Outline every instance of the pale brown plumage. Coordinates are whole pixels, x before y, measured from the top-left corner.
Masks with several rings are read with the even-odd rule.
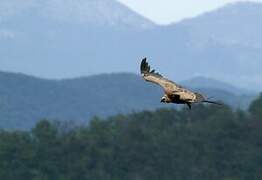
[[[215,104],[220,105],[220,103],[209,101],[202,95],[198,93],[193,92],[177,84],[176,83],[165,78],[160,74],[151,69],[145,58],[144,58],[141,63],[141,68],[140,66],[142,76],[145,80],[159,85],[163,88],[165,93],[161,100],[161,102],[167,103],[186,104],[187,104],[190,109],[191,109],[191,104],[194,103],[199,103],[203,102]]]

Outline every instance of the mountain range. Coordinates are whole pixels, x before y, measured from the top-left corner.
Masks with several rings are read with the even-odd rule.
[[[227,82],[233,85],[253,91],[260,91],[262,87],[262,53],[262,3],[244,2],[234,3],[191,19],[187,19],[175,24],[164,26],[158,25],[132,11],[120,3],[114,0],[30,0],[23,2],[16,0],[1,0],[0,5],[0,66],[3,71],[20,72],[40,77],[53,79],[70,78],[103,73],[122,72],[129,72],[136,73],[141,59],[146,56],[157,70],[169,77],[181,81],[195,77],[202,76]]]
[[[87,121],[94,116],[105,117],[121,113],[130,113],[135,111],[148,110],[165,107],[170,108],[181,108],[185,106],[181,105],[168,105],[159,103],[163,93],[161,88],[150,83],[146,83],[142,78],[135,74],[126,73],[106,74],[79,78],[60,80],[52,80],[42,79],[26,75],[12,73],[0,72],[0,128],[13,129],[28,129],[34,126],[40,119],[49,119],[55,121],[71,121],[76,124],[80,124]],[[219,81],[215,80],[197,77],[199,78],[180,83],[192,89],[203,93],[208,97],[213,97],[213,100],[219,100],[235,108],[239,108],[246,109],[249,105],[251,101],[255,98],[256,94],[241,94],[245,91]],[[198,86],[189,87],[188,85],[196,83]],[[206,81],[205,85],[201,87],[203,81]],[[207,84],[212,84],[212,88],[208,87]]]

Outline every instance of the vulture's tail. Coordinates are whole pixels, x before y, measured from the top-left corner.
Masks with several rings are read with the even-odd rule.
[[[206,98],[202,95],[198,93],[194,93],[196,94],[196,98],[198,102],[200,102],[212,104],[223,106],[224,104],[220,102],[214,101],[209,100],[213,97],[207,98]]]
[[[219,102],[206,100],[201,101],[204,103],[206,103],[213,104],[221,106],[225,105]]]

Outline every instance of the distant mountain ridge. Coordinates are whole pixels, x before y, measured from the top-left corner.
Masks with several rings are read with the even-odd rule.
[[[162,89],[150,83],[146,83],[142,78],[134,74],[125,73],[115,74],[106,74],[94,76],[73,79],[59,80],[49,80],[37,78],[21,74],[8,73],[0,72],[0,128],[15,129],[27,129],[34,126],[39,120],[46,118],[53,120],[69,121],[72,120],[77,124],[88,121],[91,117],[96,116],[104,117],[121,113],[129,113],[134,111],[149,110],[164,107],[184,107],[177,105],[166,105],[159,103],[163,93]],[[235,108],[247,108],[252,99],[256,95],[243,95],[239,96],[222,89],[201,88],[201,85],[192,89],[205,93],[209,97],[213,96],[217,100],[221,100]]]
[[[0,2],[0,15],[2,23],[5,22],[11,21],[18,16],[28,15],[24,17],[32,16],[36,16],[55,21],[58,23],[83,24],[91,26],[91,25],[100,26],[125,27],[132,28],[150,28],[155,26],[153,22],[135,13],[117,1],[113,0],[27,0],[26,2],[22,2],[18,0],[4,0]]]
[[[262,37],[258,35],[262,30],[262,7],[260,3],[243,2],[231,4],[212,12],[168,26],[158,26],[145,18],[137,14],[115,0],[69,0],[65,1],[59,0],[30,0],[23,3],[18,0],[2,0],[0,4],[0,51],[1,57],[0,66],[3,71],[20,72],[46,78],[69,78],[96,74],[118,72],[128,72],[137,73],[140,61],[143,57],[147,56],[154,67],[167,77],[181,81],[198,76],[209,77],[223,81],[245,89],[260,91],[262,87],[262,74],[261,70],[262,64],[262,43]]]
[[[200,47],[207,46],[211,43],[216,43],[221,45],[234,46],[240,46],[250,48],[262,48],[262,37],[259,35],[262,29],[262,23],[260,20],[262,16],[262,3],[250,2],[238,2],[236,3],[231,3],[225,6],[214,11],[208,12],[195,18],[191,19],[185,20],[180,23],[172,25],[170,26],[180,26],[177,28],[182,28],[182,27],[187,29],[192,40],[191,42],[200,43],[195,45]]]

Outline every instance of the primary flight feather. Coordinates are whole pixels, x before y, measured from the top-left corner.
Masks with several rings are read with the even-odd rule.
[[[166,103],[186,104],[191,110],[191,104],[194,103],[210,103],[214,104],[221,105],[220,103],[212,101],[207,100],[204,96],[199,93],[193,92],[179,85],[172,81],[165,78],[154,70],[151,70],[151,68],[148,63],[146,58],[144,58],[141,63],[140,68],[142,76],[146,81],[154,83],[159,85],[163,88],[165,93],[163,97],[161,98],[161,102]]]

